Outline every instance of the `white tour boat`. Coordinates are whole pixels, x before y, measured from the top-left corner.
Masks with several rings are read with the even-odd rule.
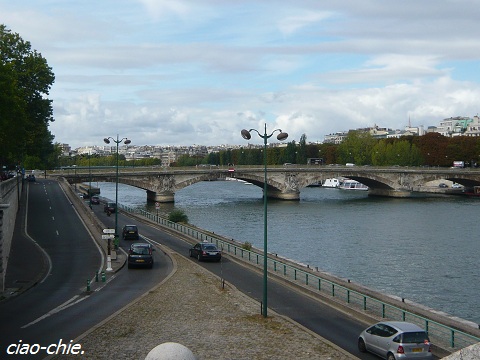
[[[368,190],[368,187],[365,185],[355,180],[347,179],[346,179],[340,184],[339,188],[345,190]]]
[[[322,187],[333,188],[337,188],[340,186],[341,182],[339,179],[335,178],[328,178],[323,182]]]

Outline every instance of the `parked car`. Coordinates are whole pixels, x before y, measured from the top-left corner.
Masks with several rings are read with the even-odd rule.
[[[189,251],[189,257],[196,257],[199,261],[208,260],[220,261],[222,256],[220,251],[215,244],[206,242],[202,242],[194,245]]]
[[[360,334],[358,340],[358,349],[362,352],[371,352],[387,360],[412,359],[420,360],[421,359],[432,359],[431,344],[428,335],[425,330],[414,324],[406,322],[396,321],[390,322],[381,322],[369,327]]]
[[[106,214],[109,210],[110,213],[114,213],[116,210],[116,203],[114,202],[106,202],[104,205],[104,211]]]
[[[133,243],[130,247],[128,255],[128,268],[137,267],[145,267],[152,268],[154,263],[153,252],[155,250],[151,244],[147,243]]]
[[[100,204],[100,200],[98,196],[95,195],[91,197],[90,202],[92,204],[96,205]]]
[[[444,183],[440,183],[438,186],[441,188],[448,188],[448,185]]]
[[[139,236],[138,229],[136,225],[125,225],[122,230],[122,236],[124,240],[132,239],[134,240],[138,240],[139,238]]]

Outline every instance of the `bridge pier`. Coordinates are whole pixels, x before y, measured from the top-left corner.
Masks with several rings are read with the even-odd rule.
[[[406,190],[384,189],[373,188],[369,188],[368,193],[369,196],[393,197],[396,198],[404,198],[411,197],[413,192]]]
[[[166,192],[158,193],[153,191],[147,190],[147,201],[150,202],[169,203],[173,203],[174,201],[174,193],[172,192]]]
[[[287,191],[283,192],[279,190],[269,189],[267,191],[267,197],[270,198],[284,200],[299,200],[300,198],[300,192],[298,191]]]

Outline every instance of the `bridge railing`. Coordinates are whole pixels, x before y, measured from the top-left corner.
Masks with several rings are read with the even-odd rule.
[[[480,342],[480,337],[468,333],[418,314],[412,312],[356,290],[350,288],[342,283],[328,279],[321,275],[315,274],[315,270],[299,265],[292,264],[289,260],[280,258],[274,254],[269,254],[267,260],[269,272],[339,303],[374,317],[389,320],[408,321],[418,325],[427,331],[432,342],[437,346],[450,351],[454,351]],[[138,214],[157,224],[167,227],[193,238],[200,242],[206,241],[214,243],[225,252],[254,266],[263,267],[263,252],[255,249],[249,250],[243,245],[208,232],[191,226],[172,222],[164,218],[141,209],[126,206],[119,204],[119,208],[127,212]]]

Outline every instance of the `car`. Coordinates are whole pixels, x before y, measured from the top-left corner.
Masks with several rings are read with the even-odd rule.
[[[440,183],[438,186],[441,188],[448,188],[448,185],[444,183]]]
[[[452,188],[456,188],[459,189],[464,187],[462,185],[457,183],[453,183]]]
[[[359,335],[358,342],[358,349],[362,352],[371,352],[387,360],[412,359],[420,360],[421,359],[432,359],[431,346],[430,340],[426,331],[415,324],[401,321],[390,321],[388,322],[380,322],[373,325],[366,329]]]
[[[147,243],[133,243],[130,247],[128,254],[128,268],[137,267],[143,267],[152,268],[154,263],[153,252],[155,250],[151,244]]]
[[[114,213],[116,210],[116,203],[114,202],[106,202],[104,205],[104,211],[106,214],[109,210],[110,213]]]
[[[100,200],[98,196],[94,195],[96,196],[92,196],[90,200],[90,203],[96,205],[100,204]]]
[[[189,251],[189,257],[196,257],[200,261],[207,260],[220,261],[222,256],[221,252],[215,244],[207,242],[201,242],[194,245]]]
[[[139,236],[138,229],[136,225],[125,225],[122,230],[122,236],[124,240],[132,239],[135,240],[139,240]]]

